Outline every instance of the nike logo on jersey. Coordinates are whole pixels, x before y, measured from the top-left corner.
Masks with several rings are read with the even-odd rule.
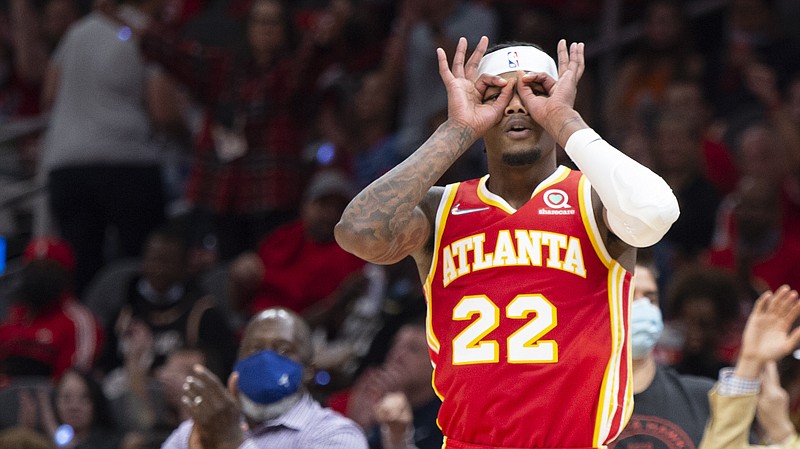
[[[467,209],[460,209],[460,203],[459,203],[451,209],[451,214],[454,215],[460,215],[488,210],[490,208],[488,207],[475,208]]]

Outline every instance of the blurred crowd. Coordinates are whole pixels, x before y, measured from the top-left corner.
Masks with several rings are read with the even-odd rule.
[[[50,441],[60,425],[68,422],[85,448],[157,448],[187,415],[180,400],[182,380],[200,362],[223,379],[230,373],[246,322],[265,307],[285,307],[301,315],[312,329],[316,373],[310,389],[315,398],[357,422],[378,448],[376,405],[388,393],[402,392],[413,408],[419,448],[436,447],[435,404],[423,328],[425,303],[416,266],[409,260],[390,266],[371,265],[340,249],[333,239],[333,226],[355,193],[411,154],[446,117],[447,100],[434,51],[441,46],[451,56],[458,38],[535,42],[554,55],[558,39],[587,42],[587,67],[575,108],[615,146],[662,176],[680,199],[681,216],[663,240],[646,251],[657,271],[665,328],[654,354],[658,362],[684,373],[712,378],[735,361],[745,319],[759,294],[785,284],[800,288],[800,42],[798,2],[790,0],[622,0],[616,42],[609,42],[604,2],[533,0],[4,0],[0,2],[0,125],[6,126],[45,116],[45,124],[0,143],[18,164],[14,175],[46,187],[44,204],[35,211],[36,230],[9,236],[9,257],[21,262],[3,276],[0,315],[0,429],[33,429]],[[800,360],[790,356],[779,365],[795,425],[800,426]],[[441,185],[486,173],[480,141],[440,181]],[[572,165],[562,151],[559,162]]]

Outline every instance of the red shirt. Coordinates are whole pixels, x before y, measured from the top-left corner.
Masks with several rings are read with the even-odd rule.
[[[307,175],[302,153],[309,124],[309,103],[313,96],[302,90],[313,84],[317,71],[307,65],[313,55],[285,53],[269,67],[257,67],[252,61],[221,48],[204,48],[195,42],[181,41],[166,29],[153,26],[142,36],[142,50],[146,56],[156,61],[188,88],[205,109],[202,124],[195,143],[186,196],[191,203],[217,213],[255,213],[278,210],[296,210]],[[246,141],[246,153],[228,162],[218,157],[212,132],[215,123],[231,127],[234,122],[234,128]]]
[[[363,260],[341,249],[335,241],[321,243],[313,241],[306,237],[304,226],[301,220],[296,220],[275,230],[260,245],[258,253],[265,266],[264,278],[260,292],[248,307],[252,314],[269,307],[283,306],[301,313],[310,306],[326,298],[335,291],[348,276],[361,270],[365,264]]]
[[[29,310],[25,305],[14,305],[10,308],[8,319],[0,325],[0,365],[4,374],[10,375],[23,374],[8,371],[10,363],[16,365],[11,371],[31,369],[39,371],[35,374],[44,374],[43,370],[49,371],[53,378],[57,378],[68,368],[74,366],[85,371],[92,368],[99,354],[103,337],[103,331],[93,312],[72,297],[66,297],[61,301],[32,317]]]
[[[561,167],[536,188],[530,200],[517,211],[486,187],[488,177],[449,185],[437,213],[433,263],[425,285],[428,308],[428,341],[434,369],[434,386],[442,401],[438,421],[450,447],[459,448],[464,443],[495,447],[533,448],[556,447],[601,447],[617,436],[629,418],[633,408],[627,337],[627,323],[631,274],[611,258],[602,241],[591,205],[591,185],[580,172]]]
[[[787,232],[787,222],[785,216],[781,223],[780,239],[772,253],[766,255],[754,263],[751,269],[751,279],[755,286],[760,288],[774,290],[784,284],[796,288],[800,283],[800,239],[795,233]],[[731,203],[727,202],[720,208],[718,223],[718,231],[707,257],[708,264],[734,272],[736,268],[737,254],[736,242],[739,237],[736,228],[736,222]]]

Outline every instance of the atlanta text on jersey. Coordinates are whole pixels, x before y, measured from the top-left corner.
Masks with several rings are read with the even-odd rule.
[[[458,240],[442,249],[443,273],[443,285],[446,286],[459,277],[475,271],[506,266],[541,266],[566,271],[585,278],[586,273],[580,238],[557,233],[533,230],[517,229],[517,230],[499,230],[493,248],[485,247],[486,234],[482,233],[469,236]]]

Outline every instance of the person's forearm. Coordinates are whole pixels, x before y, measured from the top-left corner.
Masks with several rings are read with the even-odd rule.
[[[734,368],[734,375],[739,378],[746,379],[758,379],[764,366],[764,362],[757,357],[753,357],[743,353],[739,358]]]
[[[629,245],[637,247],[648,247],[658,242],[678,218],[679,208],[677,200],[668,184],[660,176],[607,143],[585,123],[579,114],[570,108],[562,107],[547,115],[544,121],[545,128],[565,150],[567,154],[590,181],[606,208],[608,224],[612,232]]]
[[[410,254],[419,244],[419,235],[414,235],[421,229],[408,229],[415,212],[415,208],[425,197],[428,191],[445,172],[477,139],[474,130],[447,120],[443,123],[423,145],[404,161],[366,187],[348,205],[335,229],[336,240],[342,248],[368,261],[383,264],[395,263]]]
[[[410,426],[403,431],[392,431],[390,425],[381,425],[380,428],[382,445],[384,449],[418,449],[414,442],[414,429]]]
[[[11,13],[11,29],[14,46],[14,62],[17,73],[26,83],[40,83],[43,79],[48,60],[48,55],[38,37],[37,30],[37,19],[30,2],[26,0],[14,0],[8,5]]]
[[[793,424],[787,414],[782,414],[777,420],[768,422],[764,420],[759,421],[763,428],[768,440],[773,443],[782,443],[792,438],[796,437],[796,432]]]
[[[757,401],[757,395],[739,396],[722,396],[717,393],[716,388],[709,393],[709,399],[711,407],[711,415],[706,427],[703,437],[698,449],[750,449],[749,440],[749,429],[754,417]]]
[[[541,123],[543,127],[555,140],[558,145],[565,147],[570,137],[576,132],[582,129],[589,128],[579,113],[573,109],[565,106],[562,106],[547,114],[547,119]]]

